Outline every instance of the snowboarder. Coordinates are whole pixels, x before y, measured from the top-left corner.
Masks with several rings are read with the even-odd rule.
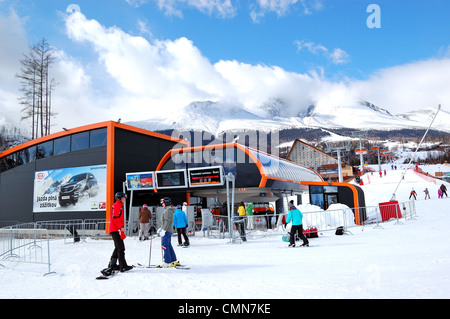
[[[425,188],[424,192],[425,194],[425,199],[428,199],[426,198],[430,199],[430,196],[428,188]]]
[[[145,203],[139,213],[140,230],[139,231],[139,240],[148,240],[149,238],[149,224],[150,220],[152,217],[151,213],[146,204]]]
[[[411,199],[411,197],[414,197],[414,200],[416,200],[417,193],[416,192],[413,188],[412,191],[410,193],[409,199]]]
[[[292,226],[290,232],[290,243],[288,247],[295,247],[295,235],[298,231],[298,235],[303,241],[302,247],[303,246],[309,246],[309,243],[307,239],[303,234],[303,229],[302,220],[303,216],[301,212],[296,207],[292,205],[293,206],[289,206],[289,211],[288,216],[286,220],[286,224],[288,224],[292,219]]]
[[[446,187],[443,183],[440,187],[440,189],[442,192],[442,198],[443,198],[444,193],[447,198],[448,196],[446,191],[447,189]]]
[[[189,244],[189,239],[186,232],[186,227],[187,229],[188,223],[187,218],[185,212],[181,209],[181,205],[177,205],[177,208],[173,216],[173,228],[174,226],[177,230],[178,244],[180,246],[189,247],[190,243]],[[184,239],[184,243],[182,243],[182,237],[181,239],[182,234]]]
[[[110,274],[114,271],[118,270],[121,272],[127,271],[132,269],[132,266],[128,266],[125,257],[125,249],[124,240],[125,230],[124,215],[123,208],[126,201],[127,195],[122,192],[117,192],[115,195],[115,202],[112,207],[111,217],[109,227],[109,231],[112,238],[114,242],[115,247],[113,252],[107,269],[106,270],[106,274]]]
[[[169,267],[175,267],[181,264],[177,260],[175,252],[171,243],[171,239],[173,231],[174,209],[170,197],[166,197],[161,200],[161,204],[165,209],[162,214],[161,219],[161,227],[159,233],[162,238],[161,246],[164,252],[164,263],[160,266],[164,268]]]

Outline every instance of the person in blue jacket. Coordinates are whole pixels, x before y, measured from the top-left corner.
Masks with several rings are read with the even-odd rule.
[[[309,246],[309,243],[307,239],[303,234],[303,229],[302,220],[303,216],[301,212],[293,205],[289,205],[289,211],[288,216],[286,220],[286,224],[288,224],[292,219],[292,226],[290,232],[290,243],[288,247],[295,247],[295,235],[298,231],[299,237],[299,238],[303,240],[303,242],[302,246]]]
[[[181,209],[181,205],[178,205],[176,211],[175,209],[174,216],[173,227],[177,229],[178,243],[179,246],[188,247],[190,245],[186,230],[188,223],[186,213]],[[185,242],[182,244],[181,234],[182,235],[183,235]]]

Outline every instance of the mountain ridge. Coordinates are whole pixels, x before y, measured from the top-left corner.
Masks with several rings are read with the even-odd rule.
[[[334,130],[347,129],[367,131],[372,130],[384,131],[413,130],[427,129],[437,110],[430,108],[398,114],[393,114],[383,108],[366,101],[362,101],[355,105],[349,106],[333,106],[311,105],[303,112],[298,112],[296,116],[282,115],[286,107],[282,100],[275,99],[252,110],[229,103],[208,101],[199,101],[193,102],[180,109],[179,112],[173,113],[164,117],[158,117],[141,121],[131,121],[126,124],[154,131],[166,131],[170,130],[187,131],[198,131],[207,132],[214,136],[219,136],[229,132],[247,130],[252,130],[268,132],[292,129],[317,129]],[[434,123],[432,129],[450,134],[450,113],[441,110]]]

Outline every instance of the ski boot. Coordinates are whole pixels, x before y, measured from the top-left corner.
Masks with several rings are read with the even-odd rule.
[[[117,258],[111,258],[110,263],[109,261],[108,267],[102,270],[101,271],[102,274],[106,276],[110,276],[114,271],[119,270],[119,266],[117,264]]]

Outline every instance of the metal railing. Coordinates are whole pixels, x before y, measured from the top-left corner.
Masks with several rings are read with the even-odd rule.
[[[64,239],[64,243],[84,241],[88,238],[99,239],[107,236],[106,229],[108,220],[101,219],[80,220],[43,221],[21,224],[0,228],[0,261],[15,261],[48,264],[48,274],[51,273],[50,266],[50,240],[57,239]],[[394,219],[397,225],[416,218],[416,210],[414,201],[400,203],[396,202],[367,207],[360,207],[356,209],[345,208],[309,211],[303,209],[303,229],[314,229],[318,232],[334,231],[339,227],[343,227],[345,232],[354,227],[366,227],[372,225],[376,228],[382,228],[380,224]],[[230,230],[227,216],[212,215],[211,221],[206,226],[201,219],[195,225],[202,225],[200,230],[197,226],[196,231],[202,231],[204,236],[216,238],[229,238],[234,242],[240,240],[254,239],[261,237],[284,234],[286,230],[282,226],[286,214],[269,214],[265,215],[258,215],[233,217]],[[360,214],[361,225],[355,224],[355,213]]]
[[[45,275],[51,274],[50,249],[50,239],[49,232],[45,229],[38,228],[35,224],[21,224],[20,227],[12,227],[0,229],[0,260],[5,261],[11,261],[44,264],[48,264],[48,271]]]
[[[345,233],[350,233],[349,229],[359,227],[366,227],[372,225],[376,228],[382,228],[381,224],[385,222],[395,220],[395,224],[399,224],[416,218],[415,201],[409,201],[401,203],[392,203],[375,206],[361,207],[354,209],[349,208],[329,209],[325,211],[317,207],[317,210],[305,211],[302,208],[303,220],[303,229],[313,229],[318,232],[335,231],[339,227],[343,227]],[[239,238],[252,239],[274,235],[278,235],[286,231],[282,225],[288,214],[274,214],[233,217],[232,222],[231,237],[234,241]],[[201,219],[197,220],[197,225],[202,225],[202,229],[198,227],[195,229],[203,231],[203,235],[214,238],[230,238],[230,233],[228,229],[228,216],[212,215],[212,222],[206,227],[201,223]],[[357,225],[355,221],[355,214],[359,214],[361,224]]]

